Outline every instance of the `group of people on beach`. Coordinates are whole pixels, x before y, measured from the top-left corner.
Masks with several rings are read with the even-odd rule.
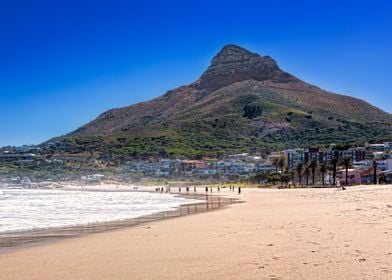
[[[230,191],[234,191],[233,192],[235,191],[235,187],[230,185]],[[238,187],[238,194],[242,193],[241,192],[241,187]]]
[[[155,190],[155,192],[162,193],[170,193],[171,189],[170,187],[156,187]],[[206,186],[205,189],[205,191],[206,193],[211,192],[212,194],[214,188]],[[235,187],[231,185],[230,186],[230,191],[234,192],[235,191]],[[191,191],[189,186],[185,187],[186,191],[187,192]],[[178,192],[181,193],[182,189],[181,185],[179,188],[178,186]],[[218,193],[219,192],[221,191],[221,187],[219,185],[217,188]],[[241,192],[241,187],[238,187],[238,194],[242,193]],[[197,192],[197,188],[195,187],[193,187],[194,192]],[[227,187],[222,187],[222,188],[226,188]]]
[[[164,187],[166,188],[162,187],[156,187],[155,190],[155,192],[165,193],[169,193],[170,191],[170,187]]]

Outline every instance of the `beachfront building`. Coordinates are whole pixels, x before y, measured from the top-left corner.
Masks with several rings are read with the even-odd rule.
[[[389,152],[391,152],[392,150],[392,142],[384,142],[384,151]]]
[[[205,169],[201,169],[197,170],[197,173],[198,175],[203,177],[204,176],[212,176],[218,173],[219,172],[215,169],[207,168],[203,168]]]
[[[206,163],[206,162],[199,160],[182,160],[180,166],[180,172],[187,175],[192,175],[192,173],[194,170],[201,169],[205,168],[207,164]]]
[[[348,174],[349,184],[372,184],[374,181],[374,177],[373,160],[364,160],[366,161],[354,162],[353,164],[353,168],[349,170]],[[386,182],[390,182],[392,171],[392,159],[388,159],[386,160],[376,160],[377,166],[377,172],[378,180],[383,174],[386,178]],[[342,169],[338,171],[338,175],[341,179],[342,182],[345,181],[345,171],[346,170]]]
[[[334,148],[329,150],[326,157],[328,162],[330,159],[335,158],[349,158],[353,160],[351,161],[362,161],[366,159],[366,148],[364,147],[344,148],[338,148],[334,147]]]
[[[370,144],[369,146],[369,150],[372,152],[384,152],[385,148],[385,144],[384,143],[382,144]]]
[[[256,163],[255,166],[255,171],[258,172],[271,172],[275,171],[276,168],[271,162],[267,161],[263,161],[265,162]]]
[[[358,169],[367,169],[372,168],[372,164],[373,164],[371,160],[365,160],[361,161],[354,161],[352,164],[353,168]]]
[[[382,171],[392,170],[392,159],[388,159],[384,160],[378,160],[376,161],[377,163],[378,168]]]
[[[296,166],[299,164],[304,162],[304,159],[305,153],[303,149],[291,149],[289,150],[285,150],[283,151],[287,160],[288,168],[290,171],[295,170]]]

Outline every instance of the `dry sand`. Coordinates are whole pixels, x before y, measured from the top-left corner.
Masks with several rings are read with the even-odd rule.
[[[350,188],[344,192],[332,189],[272,190],[245,190],[240,196],[246,203],[232,205],[225,209],[185,217],[153,222],[136,227],[101,233],[88,235],[6,252],[0,253],[0,279],[392,279],[392,186],[368,186]],[[224,195],[234,195],[225,190]]]

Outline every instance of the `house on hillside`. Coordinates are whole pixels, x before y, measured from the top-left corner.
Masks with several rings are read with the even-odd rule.
[[[206,167],[206,163],[204,161],[194,160],[182,160],[180,165],[180,169],[182,173],[187,173],[197,169],[202,169]]]
[[[209,168],[205,168],[197,170],[197,174],[202,177],[215,175],[217,172],[217,170]]]

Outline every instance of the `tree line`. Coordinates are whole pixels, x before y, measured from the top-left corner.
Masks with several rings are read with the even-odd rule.
[[[326,185],[326,175],[329,174],[332,179],[332,185],[336,185],[338,169],[343,168],[345,172],[345,184],[348,185],[349,181],[349,170],[352,166],[352,158],[348,157],[332,157],[329,161],[321,163],[314,159],[311,160],[307,163],[298,163],[294,170],[290,170],[288,162],[285,156],[273,158],[272,163],[275,168],[275,172],[270,173],[261,172],[256,175],[256,180],[274,184],[278,183],[285,184],[291,182],[294,184],[298,183],[300,185],[316,185],[316,176],[320,179],[322,185]],[[373,160],[372,168],[373,170],[373,183],[377,185],[377,162]]]

